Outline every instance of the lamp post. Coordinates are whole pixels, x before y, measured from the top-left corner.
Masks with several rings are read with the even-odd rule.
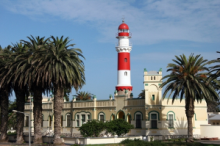
[[[29,116],[29,146],[31,146],[31,135],[30,122],[30,114],[29,114],[15,110],[11,110],[15,113],[21,113],[25,115]]]
[[[32,101],[33,97],[30,97],[30,116],[29,117],[31,121],[32,115]],[[32,127],[32,123],[30,123],[30,127]],[[32,131],[32,130],[33,129],[29,130]]]

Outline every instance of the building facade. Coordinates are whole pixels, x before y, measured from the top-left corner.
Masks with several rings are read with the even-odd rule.
[[[93,119],[105,122],[117,119],[123,119],[136,127],[130,131],[127,135],[187,135],[187,120],[185,112],[185,101],[180,102],[177,98],[172,105],[172,99],[162,99],[162,88],[159,87],[162,82],[162,68],[157,71],[148,71],[144,68],[144,80],[143,82],[145,94],[145,98],[133,98],[132,89],[130,78],[131,78],[130,63],[130,52],[132,47],[129,42],[130,37],[129,28],[124,22],[118,27],[118,46],[115,48],[118,53],[118,83],[114,95],[110,95],[108,99],[104,100],[98,100],[96,96],[91,100],[83,101],[79,101],[74,98],[71,102],[64,101],[61,119],[62,134],[63,133],[74,135],[79,134],[79,127],[88,121]],[[53,130],[54,113],[53,108],[54,102],[54,98],[43,98],[42,102],[43,102],[42,128],[42,132],[45,133],[49,130]],[[200,124],[208,124],[207,117],[207,110],[206,101],[199,103],[195,102],[195,114],[193,118],[193,133],[196,135],[200,135]],[[25,112],[29,112],[33,108],[30,103],[25,103]],[[28,117],[25,117],[24,132],[28,132]],[[33,119],[31,124],[33,125]]]
[[[105,122],[117,119],[123,119],[128,122],[134,125],[135,128],[131,130],[128,134],[132,135],[187,135],[187,119],[185,113],[185,104],[184,99],[181,103],[179,99],[175,100],[173,104],[171,100],[166,99],[162,99],[162,89],[159,87],[162,82],[161,80],[162,76],[162,72],[161,68],[158,72],[154,71],[149,71],[148,73],[146,69],[144,71],[144,81],[145,99],[133,98],[133,95],[125,90],[124,94],[118,94],[117,89],[113,96],[109,95],[109,99],[105,100],[99,100],[94,96],[93,100],[85,101],[79,101],[75,99],[67,103],[64,98],[64,103],[62,112],[61,123],[63,133],[75,134],[79,134],[78,128],[83,124],[88,121],[94,119]],[[42,132],[44,133],[49,130],[53,130],[53,123],[54,119],[53,110],[54,101],[53,98],[43,98]],[[207,102],[203,101],[200,103],[195,102],[195,114],[193,118],[193,133],[196,135],[200,135],[200,124],[208,124],[207,117],[207,108],[206,103]],[[28,120],[29,119],[25,118],[24,129],[25,132],[28,132]],[[30,112],[31,107],[29,103],[25,103],[25,112]]]

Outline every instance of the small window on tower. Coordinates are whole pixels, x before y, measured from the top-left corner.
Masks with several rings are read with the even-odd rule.
[[[127,72],[124,72],[124,75],[127,76]]]
[[[127,58],[126,59],[125,57],[124,62],[127,62]]]

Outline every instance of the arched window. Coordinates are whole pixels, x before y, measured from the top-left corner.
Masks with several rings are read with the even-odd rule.
[[[26,116],[26,121],[25,126],[28,127],[29,125],[29,116]]]
[[[115,120],[115,115],[113,113],[110,118],[112,122],[112,120]]]
[[[61,114],[61,127],[63,127],[63,116]]]
[[[76,126],[79,127],[79,115],[76,115],[76,119],[77,123]]]
[[[52,118],[53,117],[49,116],[49,127],[51,127],[52,123]]]
[[[142,118],[142,113],[138,111],[139,112],[137,112],[133,115],[135,116],[136,128],[142,128],[142,126],[141,122],[143,117]]]
[[[41,127],[43,127],[43,120],[44,116],[42,115]]]
[[[124,72],[124,75],[127,76],[127,72]]]
[[[69,114],[66,115],[67,127],[71,127],[71,115]]]
[[[81,116],[82,124],[85,124],[85,114],[82,114]]]
[[[152,99],[154,102],[155,98],[155,95],[152,95]]]
[[[125,57],[124,62],[127,62],[127,58],[126,59]]]
[[[104,122],[105,120],[105,114],[102,112],[101,111],[98,115],[98,120]]]
[[[154,80],[156,80],[156,77],[154,75]]]
[[[151,129],[157,129],[157,123],[159,119],[159,112],[155,111],[152,111],[148,113],[148,118],[150,121]]]
[[[87,116],[88,119],[86,120],[90,121],[91,119],[91,118],[89,113]]]
[[[127,117],[127,122],[131,124],[131,115],[128,114]]]
[[[151,80],[153,80],[153,77],[151,75]]]
[[[173,128],[174,126],[174,115],[171,113],[169,113],[168,116],[168,128]]]
[[[89,121],[90,121],[92,117],[91,118],[91,113],[82,111],[81,112],[77,112],[74,117],[75,117],[75,122],[73,122],[73,125],[77,125],[75,126],[78,127],[82,126],[82,124],[84,124]],[[69,112],[66,116],[67,122],[67,126],[70,127],[72,126],[71,121],[71,115]]]

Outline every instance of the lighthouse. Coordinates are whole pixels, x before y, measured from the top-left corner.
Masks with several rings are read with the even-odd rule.
[[[129,40],[131,37],[129,31],[129,26],[128,26],[123,19],[122,24],[119,25],[118,29],[118,33],[116,38],[118,39],[118,43],[116,47],[116,51],[118,52],[118,59],[117,78],[117,84],[116,88],[118,95],[124,95],[126,92],[129,96],[132,90],[131,80],[130,63],[130,51],[132,50],[132,46],[130,45]]]

